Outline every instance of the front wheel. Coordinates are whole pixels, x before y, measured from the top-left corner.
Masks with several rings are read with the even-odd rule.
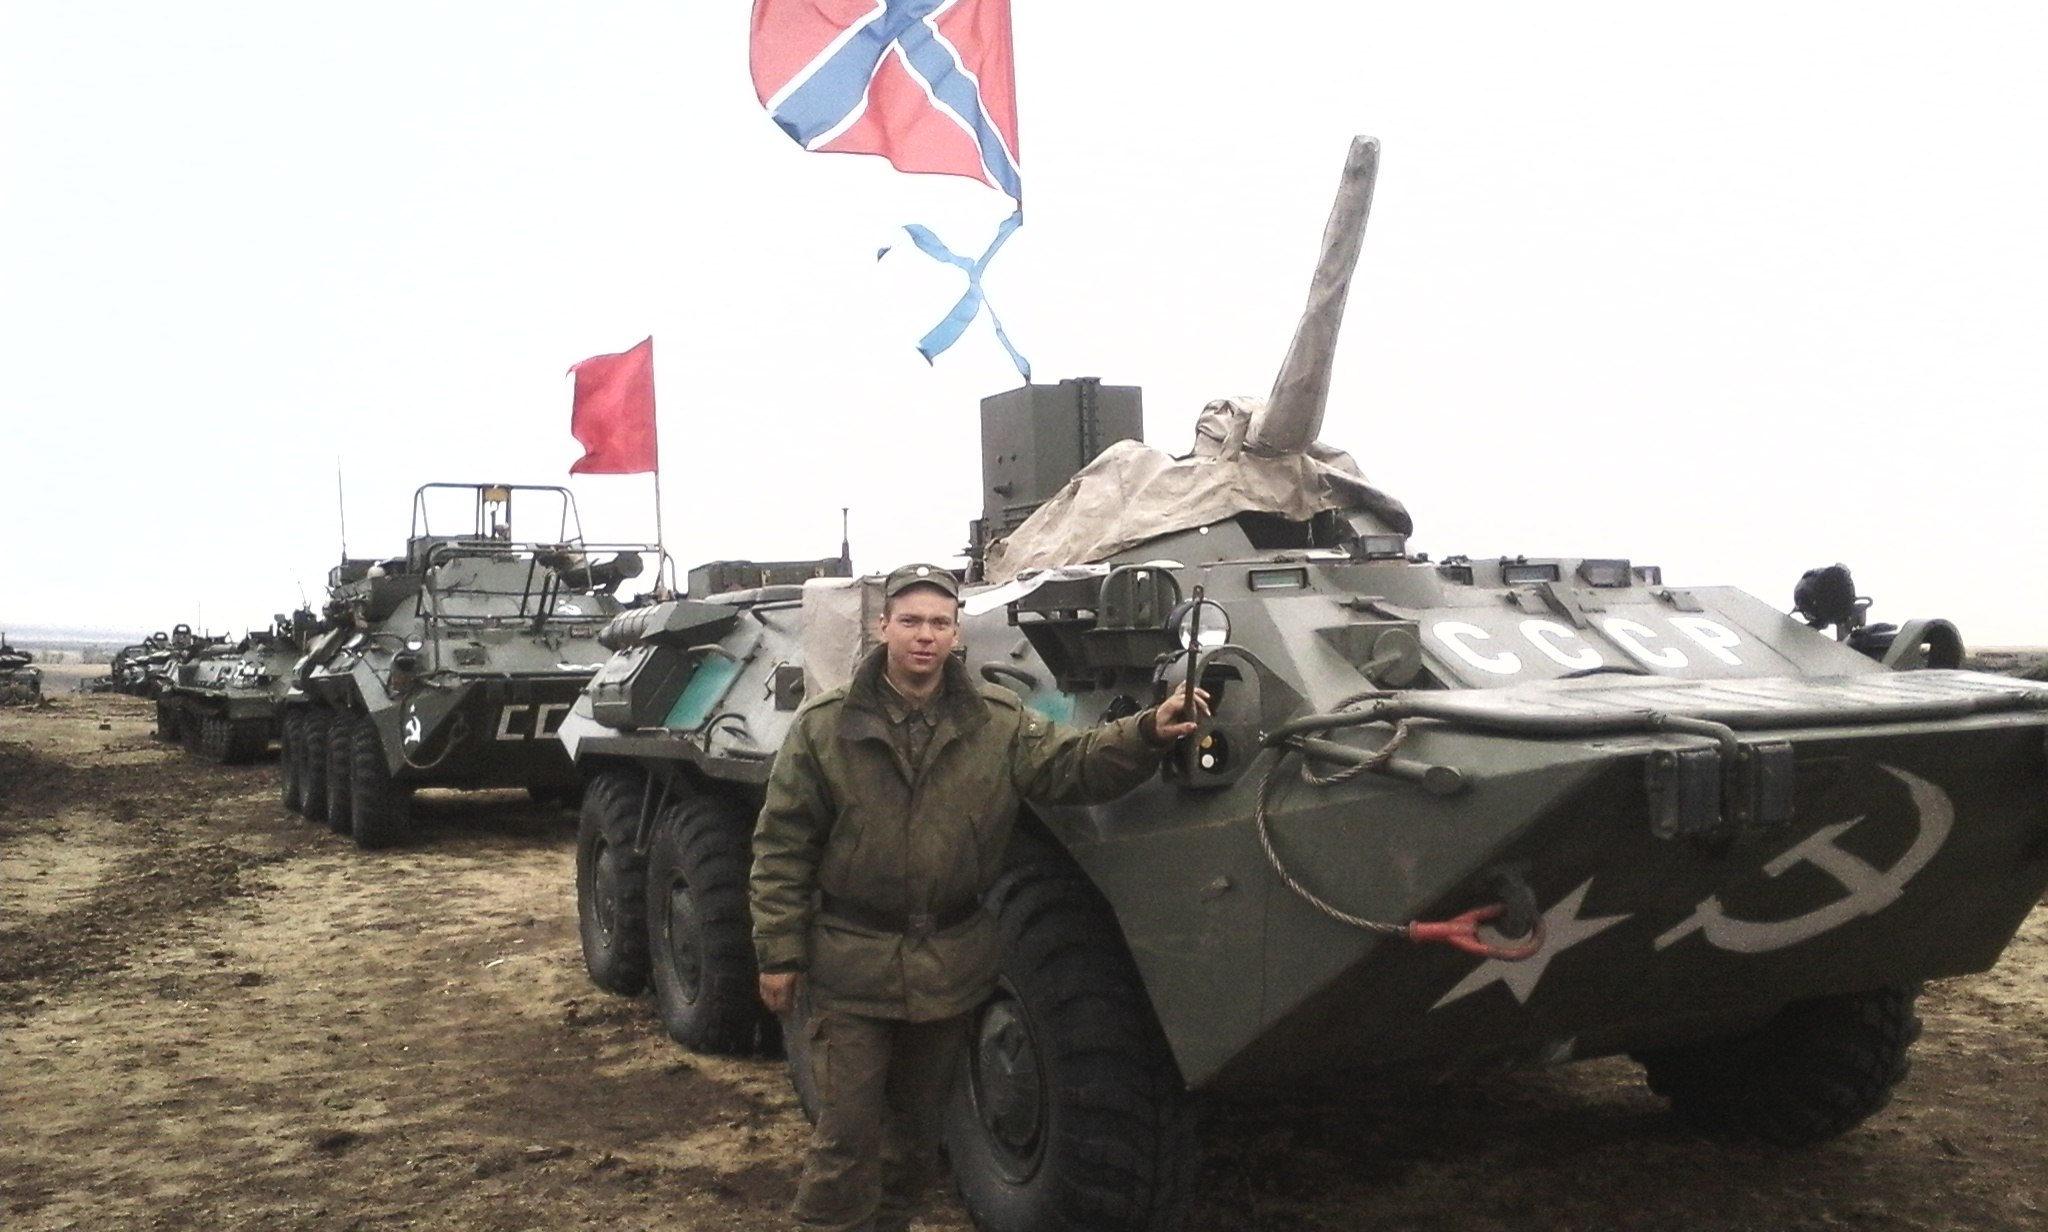
[[[651,968],[661,1022],[672,1038],[698,1052],[746,1054],[760,1047],[764,1013],[759,1001],[747,892],[750,840],[749,817],[716,797],[686,796],[667,806],[657,820],[648,859],[647,881]]]
[[[1184,1087],[1109,908],[1091,888],[1058,870],[1039,868],[1013,874],[991,894],[1003,937],[1003,962],[997,993],[975,1012],[963,1074],[946,1112],[945,1140],[955,1182],[979,1229],[990,1232],[1074,1229],[1145,1232],[1172,1226],[1188,1193],[1195,1157],[1192,1121]]]
[[[587,974],[597,987],[617,995],[632,996],[644,991],[650,976],[647,905],[648,858],[634,847],[647,786],[646,777],[634,770],[615,769],[599,773],[584,795],[579,814],[576,867],[579,932]]]
[[[391,846],[402,840],[410,830],[412,797],[411,788],[398,782],[386,767],[383,748],[373,722],[359,718],[349,727],[350,759],[349,796],[350,832],[358,848],[373,849]]]
[[[1920,989],[1916,985],[1815,998],[1789,1004],[1762,1028],[1742,1036],[1638,1054],[1651,1090],[1667,1099],[1679,1118],[1706,1130],[1757,1137],[1783,1146],[1804,1146],[1843,1134],[1883,1108],[1909,1068],[1908,1049],[1920,1034],[1920,1021],[1912,1011]]]

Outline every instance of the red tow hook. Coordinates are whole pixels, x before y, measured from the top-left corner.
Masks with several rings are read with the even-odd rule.
[[[1531,957],[1541,949],[1545,939],[1543,920],[1537,918],[1527,939],[1511,945],[1493,945],[1480,938],[1477,930],[1479,924],[1500,917],[1506,910],[1503,905],[1494,904],[1473,909],[1449,920],[1440,922],[1413,921],[1406,926],[1407,938],[1415,942],[1442,941],[1470,953],[1504,961],[1519,961]]]

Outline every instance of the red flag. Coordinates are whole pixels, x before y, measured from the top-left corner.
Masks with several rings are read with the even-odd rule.
[[[587,452],[570,467],[570,473],[619,474],[658,471],[658,464],[651,336],[625,352],[595,356],[573,365],[569,370],[575,377],[571,432]]]

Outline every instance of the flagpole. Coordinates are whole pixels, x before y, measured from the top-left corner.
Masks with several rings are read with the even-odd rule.
[[[651,473],[653,477],[657,558],[657,599],[673,598],[673,594],[659,593],[665,589],[672,591],[674,579],[672,571],[665,588],[661,578],[662,570],[670,565],[664,543],[660,475],[658,464]]]

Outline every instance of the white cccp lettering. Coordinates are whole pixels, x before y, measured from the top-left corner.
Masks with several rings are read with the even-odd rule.
[[[1431,630],[1435,637],[1458,657],[1479,670],[1502,675],[1514,674],[1522,668],[1518,656],[1506,651],[1491,655],[1482,654],[1467,643],[1467,639],[1474,641],[1491,641],[1491,635],[1484,629],[1466,622],[1446,621],[1432,625]]]
[[[1638,622],[1621,618],[1610,618],[1602,622],[1602,629],[1627,653],[1646,665],[1667,668],[1683,668],[1690,662],[1683,652],[1675,647],[1653,648],[1645,644],[1645,640],[1658,640],[1659,636],[1655,631]]]
[[[1520,623],[1520,630],[1525,638],[1542,653],[1567,669],[1583,670],[1601,666],[1603,661],[1598,651],[1584,642],[1575,631],[1557,622],[1540,619],[1529,619]],[[1562,647],[1566,643],[1578,643],[1578,648],[1568,652]]]
[[[516,741],[534,739],[559,739],[559,724],[572,707],[572,703],[551,703],[536,705],[525,704],[505,706],[502,710],[495,737],[499,741]],[[530,722],[523,721],[528,714],[532,716]]]
[[[1689,637],[1725,664],[1737,666],[1742,664],[1742,659],[1731,651],[1733,647],[1740,645],[1741,640],[1735,632],[1720,624],[1702,617],[1690,616],[1674,616],[1669,619],[1670,624]]]

